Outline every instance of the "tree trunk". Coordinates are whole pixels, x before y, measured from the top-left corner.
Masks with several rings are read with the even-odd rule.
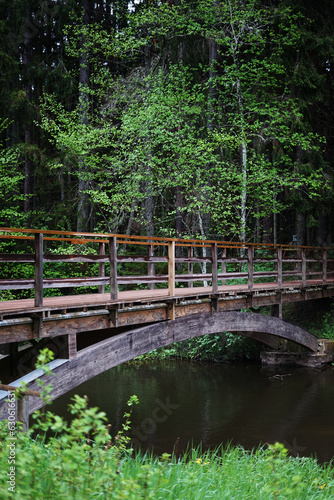
[[[81,55],[79,63],[80,70],[79,75],[79,106],[80,120],[83,125],[88,125],[89,96],[88,94],[89,78],[89,59],[86,47],[86,40],[83,35],[81,42]],[[77,232],[84,231],[87,227],[89,215],[89,208],[88,197],[86,192],[88,185],[86,176],[87,174],[87,166],[83,157],[79,158],[78,175],[78,201],[77,224]],[[89,0],[83,0],[83,21],[86,27],[89,23],[90,15]]]
[[[32,197],[33,193],[33,168],[29,152],[31,141],[31,126],[28,115],[25,118],[25,132],[24,136],[25,146],[24,173],[24,213],[26,214],[32,211],[33,207]],[[33,33],[31,29],[30,14],[29,7],[26,16],[26,25],[25,27],[22,60],[26,81],[24,85],[24,89],[26,93],[27,103],[27,109],[29,109],[29,104],[31,100],[31,86],[28,77],[29,66],[31,61],[31,42]]]

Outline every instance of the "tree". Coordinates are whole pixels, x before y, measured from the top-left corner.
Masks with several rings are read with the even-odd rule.
[[[45,133],[40,137],[33,126],[29,143],[34,143],[43,154],[46,168],[38,177],[39,168],[32,163],[34,200],[40,212],[53,202],[55,221],[80,229],[98,227],[112,231],[207,236],[214,234],[229,238],[279,240],[279,220],[302,209],[309,224],[316,203],[320,214],[325,213],[320,197],[331,199],[332,172],[326,163],[330,160],[320,136],[330,134],[324,125],[319,126],[321,112],[317,108],[318,123],[308,112],[309,106],[321,106],[325,116],[325,102],[330,99],[330,70],[321,76],[318,66],[311,79],[303,79],[304,69],[315,63],[318,54],[325,58],[324,41],[330,32],[323,17],[325,6],[320,7],[315,26],[307,20],[312,6],[305,3],[290,5],[290,0],[246,0],[178,1],[130,3],[124,0],[99,2],[73,0],[56,14],[61,21],[58,25],[44,21],[43,27],[34,38],[28,66],[32,67],[36,53],[52,53],[51,61],[41,79],[31,86],[34,104],[43,84],[45,91],[40,107],[34,106],[42,116],[35,115]],[[55,59],[60,55],[66,78],[58,78],[54,91],[50,92],[56,73]],[[306,47],[305,40],[314,40],[315,30],[324,33],[313,53]],[[58,180],[52,195],[45,180],[55,174]],[[313,102],[309,89],[316,84],[321,90]],[[285,238],[290,241],[295,228],[290,226]]]

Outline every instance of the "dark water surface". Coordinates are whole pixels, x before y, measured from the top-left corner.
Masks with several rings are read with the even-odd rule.
[[[122,414],[128,409],[126,402],[133,393],[139,398],[140,404],[135,406],[132,417],[132,436],[135,446],[140,445],[143,450],[150,449],[156,454],[182,452],[190,442],[194,447],[202,443],[203,449],[212,448],[231,442],[250,449],[264,443],[283,442],[293,456],[316,456],[321,462],[331,460],[334,455],[334,367],[329,367],[323,371],[281,367],[269,370],[258,365],[193,363],[184,361],[151,361],[147,364],[126,364],[112,369],[83,384],[54,402],[50,409],[56,413],[64,415],[72,394],[88,395],[90,406],[96,406],[106,412],[114,432],[121,428]],[[286,375],[281,382],[269,378],[276,374]]]

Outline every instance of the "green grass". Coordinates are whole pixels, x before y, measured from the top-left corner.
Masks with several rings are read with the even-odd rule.
[[[290,499],[299,499],[334,498],[334,474],[331,466],[317,464],[316,460],[309,458],[288,458],[282,445],[276,444],[267,449],[261,448],[254,452],[247,452],[241,448],[230,448],[202,454],[198,451],[192,451],[180,459],[167,455],[157,458],[138,454],[134,458],[125,453],[119,453],[114,447],[100,448],[88,448],[79,443],[70,447],[64,446],[59,443],[46,444],[40,439],[34,440],[25,438],[16,448],[16,482],[15,499],[90,499],[99,498],[116,500],[121,499],[189,499],[193,500],[208,499],[260,499],[267,500],[273,498]],[[11,498],[12,494],[7,488],[5,475],[7,470],[6,455],[2,451],[1,459],[0,499]]]

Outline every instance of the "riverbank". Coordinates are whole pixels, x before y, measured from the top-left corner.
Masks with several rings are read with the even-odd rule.
[[[260,448],[253,452],[248,452],[240,447],[236,448],[220,449],[214,452],[202,454],[198,451],[192,451],[180,459],[166,454],[159,458],[155,458],[138,454],[134,457],[114,446],[97,446],[84,440],[75,442],[64,437],[47,444],[41,439],[33,440],[27,437],[20,437],[16,444],[14,474],[9,477],[8,448],[3,447],[1,451],[1,499],[12,498],[14,490],[17,498],[50,500],[55,498],[84,499],[102,498],[116,500],[127,499],[189,499],[193,500],[210,499],[240,499],[253,498],[267,500],[272,498],[297,499],[329,499],[334,497],[334,483],[333,468],[329,465],[319,465],[314,459],[289,457],[283,445],[275,444],[266,449]]]

